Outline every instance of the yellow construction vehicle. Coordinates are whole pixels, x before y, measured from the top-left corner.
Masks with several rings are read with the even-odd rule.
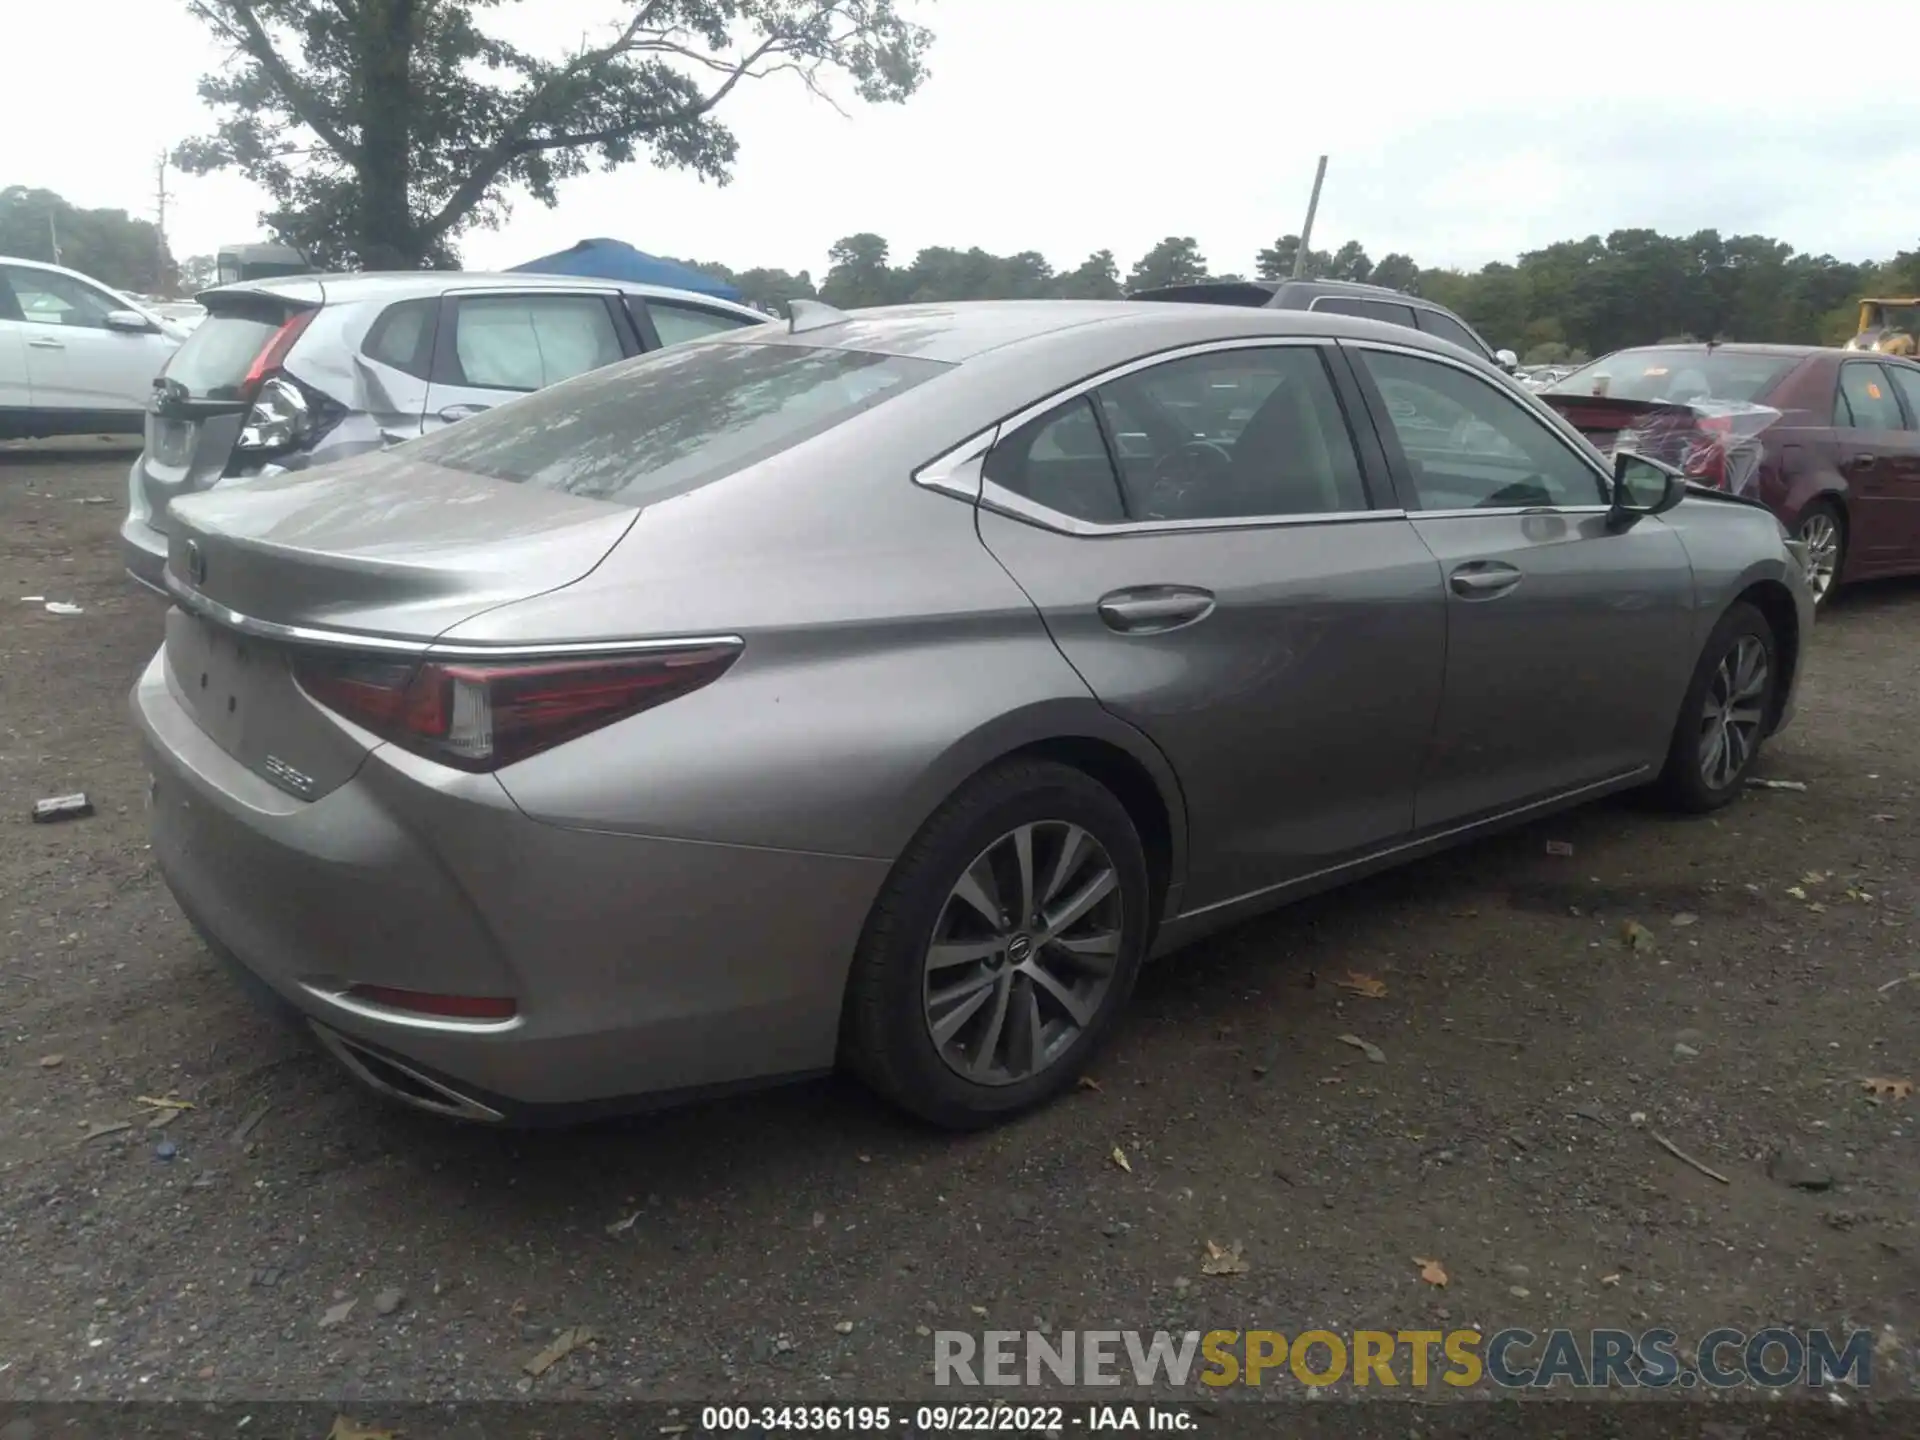
[[[1920,297],[1898,298],[1881,297],[1861,299],[1857,331],[1844,348],[1855,350],[1876,350],[1885,353],[1913,355],[1916,339],[1920,337]]]

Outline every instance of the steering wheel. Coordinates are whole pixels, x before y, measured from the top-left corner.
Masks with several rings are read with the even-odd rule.
[[[1154,463],[1148,505],[1153,518],[1193,518],[1185,502],[1193,485],[1223,487],[1232,479],[1232,453],[1219,443],[1211,440],[1191,440],[1160,456]]]

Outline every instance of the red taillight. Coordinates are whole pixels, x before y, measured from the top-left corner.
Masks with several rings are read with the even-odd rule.
[[[1724,416],[1699,416],[1695,422],[1695,434],[1688,439],[1680,467],[1687,477],[1716,488],[1726,488],[1728,472],[1728,448],[1733,438],[1731,420]]]
[[[295,313],[276,329],[251,364],[243,381],[242,394],[250,398],[257,393],[266,378],[281,365],[294,344],[318,313],[318,309],[309,308]]]
[[[508,997],[467,996],[414,991],[385,986],[356,984],[347,989],[348,997],[387,1008],[440,1017],[480,1021],[513,1019],[518,1012],[516,1001]]]
[[[541,660],[402,662],[310,652],[295,660],[295,673],[308,696],[384,739],[445,764],[474,772],[491,771],[697,690],[717,679],[738,658],[738,646],[729,644],[666,649],[631,655]]]

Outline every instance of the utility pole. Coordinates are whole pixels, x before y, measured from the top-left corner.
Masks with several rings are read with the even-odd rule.
[[[50,207],[48,214],[48,220],[51,254],[53,263],[58,266],[61,261],[61,253],[57,233],[57,227],[55,211]]]
[[[166,237],[167,179],[168,158],[163,151],[157,162],[157,212],[155,264],[156,268],[154,294],[165,295],[168,289],[166,272],[168,250]]]
[[[1321,155],[1318,160],[1308,208],[1293,266],[1292,279],[1302,279],[1310,246],[1310,238],[1328,162],[1327,155]]]

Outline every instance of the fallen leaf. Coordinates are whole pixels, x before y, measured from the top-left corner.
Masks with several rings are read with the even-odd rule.
[[[1375,1063],[1384,1063],[1386,1058],[1383,1051],[1377,1046],[1353,1034],[1343,1034],[1335,1038],[1340,1042],[1361,1050],[1369,1061]]]
[[[43,1068],[55,1068],[63,1064],[65,1058],[63,1054],[50,1054],[40,1058],[38,1064]]]
[[[1076,1081],[1077,1088],[1095,1092],[1100,1092],[1103,1088],[1099,1082],[1091,1076],[1082,1074]]]
[[[1671,917],[1671,925],[1680,928],[1690,927],[1698,923],[1700,917],[1696,914],[1691,912],[1680,912]]]
[[[1345,978],[1335,982],[1338,987],[1368,998],[1385,998],[1388,992],[1385,982],[1379,979],[1359,972],[1349,971]]]
[[[98,1122],[90,1124],[81,1138],[82,1143],[123,1131],[132,1130],[132,1122],[122,1121]]]
[[[322,1329],[332,1328],[344,1322],[351,1314],[357,1304],[357,1299],[348,1299],[332,1306],[323,1313],[319,1323]]]
[[[148,1131],[163,1129],[177,1119],[182,1112],[174,1109],[156,1111],[145,1127]]]
[[[182,1111],[194,1109],[194,1103],[167,1097],[136,1096],[135,1103],[147,1108],[174,1111]]]
[[[1747,787],[1763,789],[1798,792],[1805,792],[1809,789],[1805,782],[1749,777],[1746,781]]]
[[[1572,857],[1575,853],[1574,846],[1569,842],[1558,840],[1548,840],[1545,845],[1545,854],[1562,857]]]
[[[389,1428],[373,1428],[364,1426],[346,1416],[336,1416],[325,1440],[396,1440],[400,1432]]]
[[[576,1326],[561,1332],[554,1341],[523,1365],[524,1372],[530,1376],[537,1377],[542,1375],[574,1350],[589,1343],[596,1337],[590,1327]]]
[[[1910,1097],[1915,1085],[1911,1080],[1873,1077],[1863,1077],[1861,1083],[1864,1090],[1872,1096],[1883,1099],[1904,1100]]]
[[[1619,1272],[1600,1277],[1600,1283],[1604,1286],[1614,1286],[1618,1284],[1621,1278]]]
[[[969,1308],[974,1315],[984,1318],[988,1315],[988,1311],[987,1307],[979,1305],[974,1305]]]
[[[1808,898],[1806,892],[1801,886],[1795,885],[1786,888],[1785,892],[1789,897],[1804,901]]]
[[[1846,899],[1859,903],[1873,903],[1874,895],[1856,887],[1849,887],[1844,894]]]
[[[1420,1267],[1420,1280],[1434,1286],[1444,1288],[1449,1284],[1449,1277],[1441,1262],[1436,1259],[1414,1257],[1413,1262]]]
[[[1243,1242],[1236,1241],[1229,1247],[1223,1247],[1208,1239],[1206,1245],[1207,1254],[1201,1264],[1201,1274],[1208,1276],[1230,1276],[1248,1273],[1250,1267],[1242,1256]]]
[[[1833,878],[1833,872],[1809,872],[1799,881],[1803,885],[1819,885]]]
[[[1827,906],[1819,902],[1810,902],[1806,907],[1809,912],[1814,913],[1826,913]]]
[[[1132,1167],[1125,1153],[1120,1147],[1116,1146],[1112,1150],[1110,1158],[1119,1168],[1128,1173],[1132,1173]]]
[[[641,1215],[642,1211],[635,1211],[631,1215],[611,1223],[604,1228],[609,1235],[616,1235],[624,1233],[632,1229]]]
[[[1629,950],[1637,952],[1651,951],[1655,946],[1655,937],[1649,929],[1636,920],[1628,919],[1622,922],[1620,929],[1622,941]]]

